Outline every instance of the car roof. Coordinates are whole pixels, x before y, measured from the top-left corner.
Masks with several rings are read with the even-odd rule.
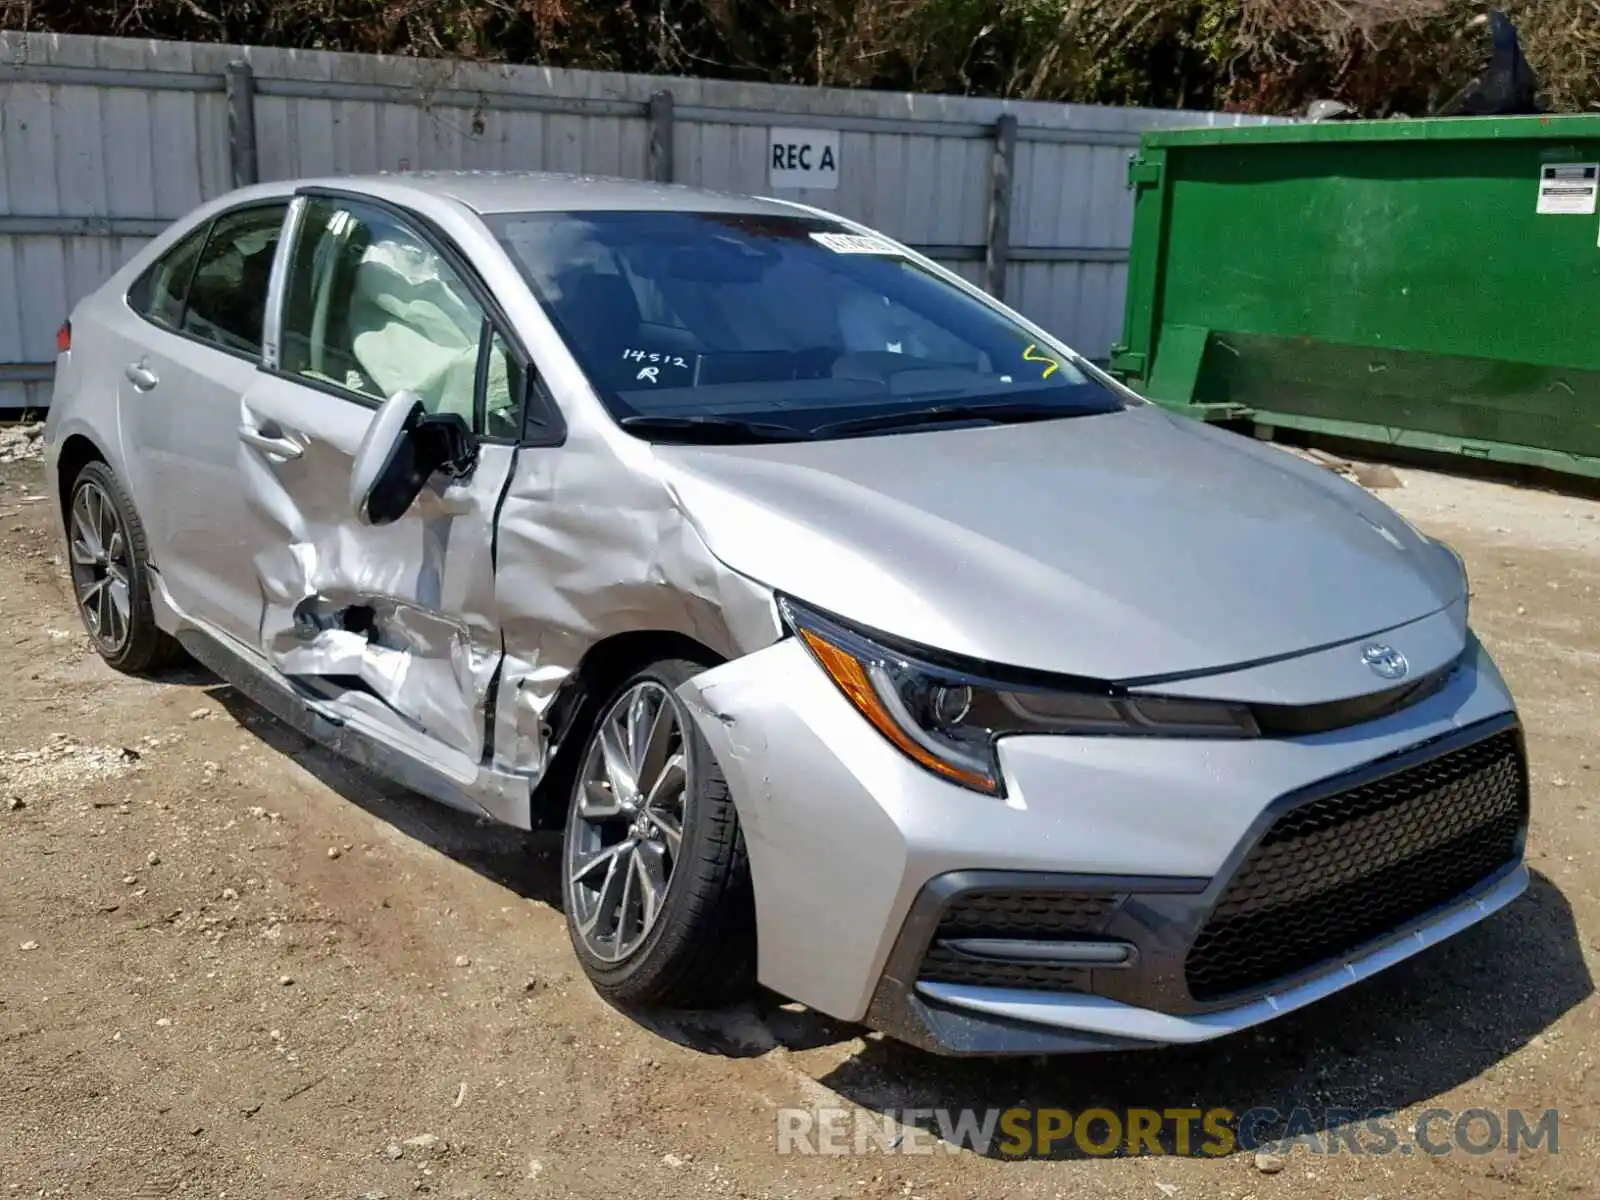
[[[782,201],[637,180],[535,172],[471,171],[419,171],[298,181],[296,186],[325,186],[392,197],[408,191],[453,200],[482,215],[513,212],[631,210],[715,212],[741,214],[801,215],[803,210]]]

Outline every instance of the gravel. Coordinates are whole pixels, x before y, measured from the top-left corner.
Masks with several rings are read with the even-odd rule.
[[[0,427],[0,463],[8,464],[38,460],[42,457],[45,423],[41,422]]]
[[[1262,1151],[1256,1153],[1254,1160],[1255,1169],[1264,1174],[1275,1174],[1280,1172],[1286,1167],[1286,1160],[1282,1156],[1270,1152]]]

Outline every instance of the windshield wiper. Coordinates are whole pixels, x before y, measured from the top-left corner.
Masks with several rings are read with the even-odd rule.
[[[1080,410],[1058,404],[1018,402],[1001,402],[988,404],[970,403],[946,404],[920,409],[911,409],[845,420],[821,425],[809,431],[811,437],[824,437],[975,420],[999,422],[1016,422],[1053,419],[1084,415],[1093,410]]]
[[[668,440],[687,442],[724,443],[785,442],[809,440],[809,434],[789,426],[776,423],[748,421],[736,418],[701,414],[689,415],[635,415],[622,418],[619,423],[626,431],[644,436],[659,435]]]

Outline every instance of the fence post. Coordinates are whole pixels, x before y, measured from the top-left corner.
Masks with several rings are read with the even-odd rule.
[[[1018,124],[1016,116],[1008,113],[1000,116],[996,124],[991,162],[991,184],[988,215],[988,229],[985,258],[985,285],[988,292],[998,299],[1004,299],[1010,243],[1010,218]]]
[[[226,95],[231,172],[233,187],[241,187],[259,182],[259,174],[254,107],[255,85],[252,68],[246,60],[233,60],[226,68]]]
[[[648,161],[649,179],[659,183],[672,183],[674,179],[673,144],[674,95],[666,89],[652,93],[649,101],[648,112],[650,126],[648,149]]]

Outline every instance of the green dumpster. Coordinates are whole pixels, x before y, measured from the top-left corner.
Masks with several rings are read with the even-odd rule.
[[[1197,415],[1600,476],[1600,116],[1370,121],[1146,132],[1128,177],[1136,197],[1124,339],[1113,351],[1112,369],[1152,400]]]

